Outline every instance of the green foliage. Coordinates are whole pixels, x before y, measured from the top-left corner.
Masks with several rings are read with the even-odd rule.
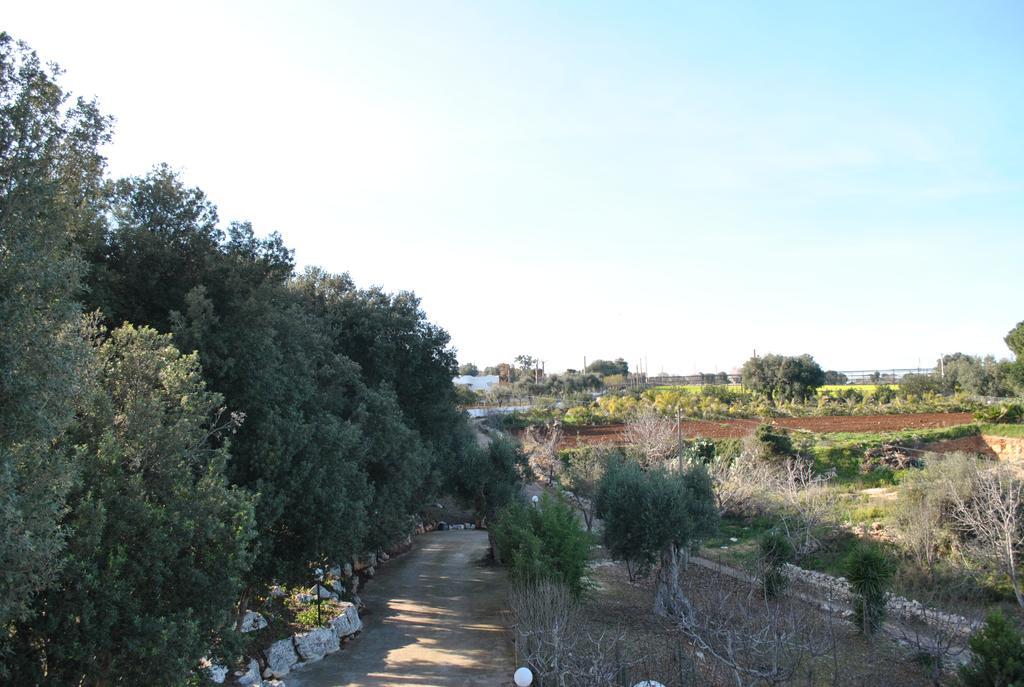
[[[472,505],[480,519],[489,520],[500,510],[513,501],[519,489],[526,464],[526,458],[518,444],[506,438],[494,438],[485,449],[478,447],[472,437],[458,443],[459,450],[454,457],[447,475],[447,489],[464,503]]]
[[[562,500],[546,494],[535,508],[518,501],[511,503],[500,513],[494,527],[495,546],[500,553],[500,560],[509,566],[511,578],[521,582],[532,583],[549,580],[563,584],[577,595],[583,590],[587,562],[589,557],[590,538],[582,529],[574,510]]]
[[[1013,329],[1009,332],[1004,339],[1006,344],[1018,361],[1024,360],[1024,320],[1017,323]]]
[[[789,457],[794,455],[794,449],[791,437],[788,432],[776,428],[772,425],[768,424],[761,424],[757,426],[754,435],[755,439],[761,447],[761,452],[767,457]]]
[[[27,682],[42,684],[102,684],[115,680],[143,684],[156,675],[188,675],[225,629],[252,558],[249,545],[253,537],[253,496],[226,484],[225,467],[229,457],[226,435],[238,421],[223,416],[220,396],[205,390],[196,356],[181,356],[166,335],[128,325],[113,332],[97,351],[98,389],[80,410],[80,421],[74,433],[83,476],[69,498],[69,510],[62,524],[68,534],[68,559],[58,586],[35,599],[39,613],[34,619],[14,626],[11,641],[17,662],[14,672]]]
[[[1016,402],[1009,402],[984,407],[975,412],[975,418],[982,422],[994,424],[1019,424],[1024,422],[1024,404]]]
[[[618,358],[613,361],[597,359],[586,366],[586,371],[595,374],[603,376],[622,375],[623,376],[628,375],[629,371],[628,363],[622,358]]]
[[[765,396],[770,403],[778,399],[803,402],[813,395],[816,389],[826,383],[825,373],[810,355],[792,356],[783,356],[771,354],[760,357],[755,356],[745,362],[741,370],[743,386]]]
[[[459,366],[458,371],[459,376],[477,376],[480,374],[478,368],[475,364],[471,363],[464,363]]]
[[[1024,634],[999,612],[995,612],[989,615],[983,628],[972,636],[969,641],[971,656],[970,662],[960,668],[958,677],[962,687],[1011,687],[1024,684]]]
[[[864,635],[872,635],[880,628],[885,616],[886,596],[896,568],[891,560],[877,547],[862,545],[855,548],[846,559],[845,574],[850,584],[854,597],[853,603],[855,624]]]
[[[764,592],[767,597],[773,598],[782,592],[785,587],[787,579],[783,572],[784,564],[792,562],[795,558],[795,550],[791,542],[780,532],[775,529],[764,534],[759,540],[758,545],[759,553],[758,557],[761,570]]]
[[[75,471],[60,437],[74,419],[74,407],[88,384],[83,370],[89,351],[78,331],[81,310],[75,299],[85,267],[68,239],[78,235],[85,244],[101,230],[102,176],[104,162],[98,148],[109,139],[109,119],[100,114],[94,103],[80,100],[72,104],[57,83],[59,68],[43,64],[29,47],[0,31],[0,409],[0,626],[27,613],[31,594],[53,583],[62,563],[63,534],[59,524],[65,497],[75,480]]]
[[[713,533],[718,521],[711,481],[703,466],[696,466],[684,472],[670,472],[662,468],[645,471],[635,461],[619,459],[610,462],[598,488],[597,514],[604,522],[603,541],[614,559],[626,561],[640,570],[649,569],[665,546],[674,545],[682,551]]]

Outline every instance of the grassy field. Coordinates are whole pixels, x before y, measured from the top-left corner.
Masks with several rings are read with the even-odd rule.
[[[980,426],[980,433],[986,435],[1006,437],[1024,438],[1024,425],[998,424],[984,424]]]

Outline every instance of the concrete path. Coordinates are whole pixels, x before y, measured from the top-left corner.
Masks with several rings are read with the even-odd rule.
[[[414,550],[385,563],[361,595],[370,612],[364,616],[364,631],[341,651],[311,665],[300,668],[285,678],[286,687],[497,687],[512,684],[513,660],[511,645],[500,615],[506,603],[507,589],[505,571],[482,563],[487,550],[487,534],[483,530],[433,532],[414,538]]]

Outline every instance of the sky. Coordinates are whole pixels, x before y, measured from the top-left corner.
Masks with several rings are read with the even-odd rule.
[[[257,233],[280,232],[300,264],[350,272],[359,285],[417,292],[428,317],[449,331],[461,361],[486,366],[529,353],[552,370],[581,367],[584,359],[623,357],[653,374],[730,370],[757,353],[811,354],[826,368],[844,370],[929,366],[944,352],[1009,355],[1002,338],[1024,315],[1024,2],[702,2],[687,3],[513,2],[35,2],[7,4],[0,26],[66,70],[61,83],[75,94],[95,98],[116,121],[114,142],[106,149],[112,176],[138,175],[165,161],[217,203],[222,221],[251,220]]]

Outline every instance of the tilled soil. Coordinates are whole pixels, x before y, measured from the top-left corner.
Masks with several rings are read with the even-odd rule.
[[[781,428],[822,433],[853,432],[879,432],[950,427],[974,422],[973,416],[969,413],[921,413],[856,416],[822,416],[791,418],[777,418],[765,421]],[[752,433],[761,421],[752,419],[730,419],[726,420],[683,420],[681,429],[684,438],[703,438],[716,439],[741,438]],[[568,427],[563,430],[564,436],[558,448],[569,448],[588,445],[623,443],[624,424],[611,424],[598,426]]]

